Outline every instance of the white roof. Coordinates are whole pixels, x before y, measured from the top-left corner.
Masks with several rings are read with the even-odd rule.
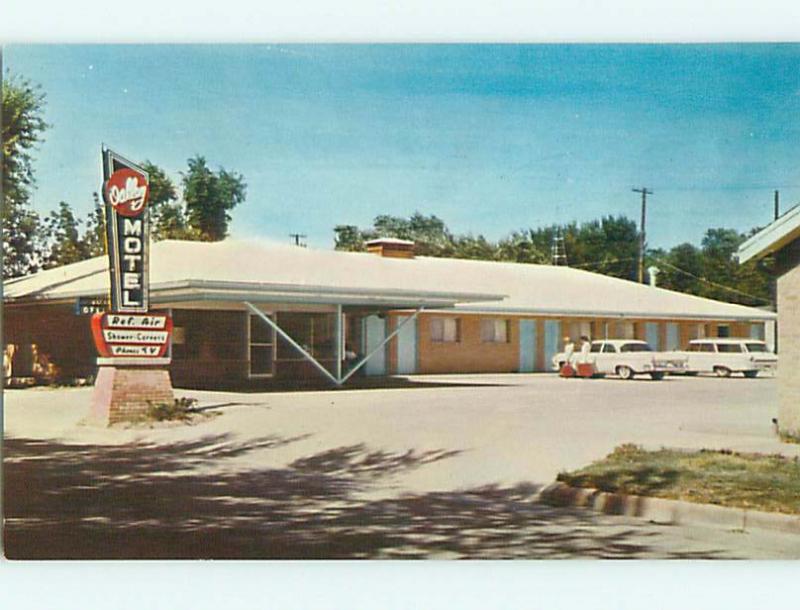
[[[781,249],[789,243],[800,237],[800,206],[796,206],[744,242],[738,249],[739,262],[743,263],[753,258],[759,258]]]
[[[433,308],[458,302],[460,310],[472,311],[608,317],[767,320],[776,316],[768,311],[701,298],[563,266],[555,266],[421,257],[410,259],[382,257],[368,253],[354,253],[311,249],[260,241],[227,240],[222,242],[161,241],[153,244],[150,255],[151,300],[156,304],[202,299],[239,301],[260,300],[358,304],[372,303],[395,307],[421,305]],[[5,282],[5,299],[60,299],[108,294],[107,257],[100,257]]]

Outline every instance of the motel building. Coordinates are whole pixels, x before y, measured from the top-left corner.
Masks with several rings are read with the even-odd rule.
[[[681,349],[692,339],[704,337],[750,337],[772,341],[775,313],[702,298],[562,266],[415,257],[412,242],[386,238],[368,242],[368,253],[355,253],[308,249],[265,242],[228,240],[221,242],[160,241],[151,245],[150,256],[150,309],[171,313],[173,323],[168,369],[176,387],[256,389],[279,385],[343,385],[355,377],[439,373],[502,373],[551,371],[551,357],[562,349],[562,337],[635,338],[646,340],[655,350]],[[107,255],[4,282],[3,335],[7,355],[14,351],[5,372],[12,380],[33,377],[37,370],[58,379],[92,378],[97,372],[96,353],[90,328],[91,306],[104,307],[110,287]]]

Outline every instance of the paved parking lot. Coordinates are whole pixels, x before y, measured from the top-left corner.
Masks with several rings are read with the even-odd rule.
[[[11,546],[24,555],[44,546],[50,554],[69,553],[91,556],[191,556],[304,557],[463,556],[800,557],[800,545],[793,538],[660,526],[624,519],[532,505],[529,499],[561,470],[575,468],[605,455],[623,441],[652,447],[719,448],[800,455],[800,446],[779,444],[770,423],[777,411],[775,379],[669,378],[663,381],[565,380],[549,375],[412,377],[416,388],[288,393],[240,393],[176,391],[176,395],[197,397],[202,406],[223,414],[196,425],[148,429],[100,429],[80,424],[88,409],[89,389],[7,391],[5,396],[6,496]]]

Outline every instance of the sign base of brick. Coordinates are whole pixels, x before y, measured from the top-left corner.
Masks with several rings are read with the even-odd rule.
[[[135,421],[145,417],[149,407],[160,404],[174,404],[174,395],[168,369],[159,367],[125,366],[100,366],[95,381],[91,413],[94,422],[108,425],[129,421]]]

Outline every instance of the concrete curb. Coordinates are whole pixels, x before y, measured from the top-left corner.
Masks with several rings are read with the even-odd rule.
[[[543,489],[539,495],[540,500],[550,505],[584,507],[607,514],[631,516],[645,519],[658,523],[708,525],[744,531],[755,529],[776,531],[800,535],[800,515],[791,515],[687,502],[683,501],[606,492],[590,488],[576,488],[561,482],[556,482]]]

